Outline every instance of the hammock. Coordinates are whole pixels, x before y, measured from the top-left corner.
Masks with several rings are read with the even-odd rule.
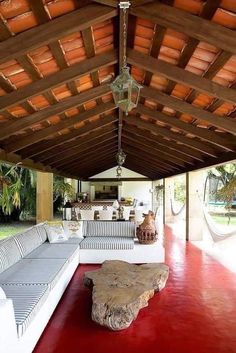
[[[207,211],[206,207],[203,204],[203,211],[206,224],[210,233],[210,234],[215,242],[223,241],[223,240],[236,236],[236,229],[232,231],[228,232],[226,230],[218,228],[218,226],[214,221]]]
[[[177,211],[174,210],[173,203],[172,199],[170,199],[171,207],[171,212],[173,216],[177,216],[181,214],[181,213],[184,209],[185,208],[185,204],[184,204],[180,207],[179,211],[175,212]]]

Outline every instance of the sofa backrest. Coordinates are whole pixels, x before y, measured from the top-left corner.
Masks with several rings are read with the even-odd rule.
[[[15,241],[13,237],[10,237],[0,242],[0,273],[2,272],[14,264],[21,259],[21,255],[20,250]]]
[[[16,235],[13,237],[16,242],[18,246],[22,257],[24,257],[28,255],[29,253],[35,249],[44,242],[40,234],[37,229],[37,225],[33,227],[28,229],[24,232]]]
[[[43,243],[47,241],[48,239],[48,238],[45,225],[47,224],[45,223],[41,223],[39,224],[38,224],[35,226],[40,236]]]
[[[84,236],[109,236],[130,237],[134,238],[135,236],[135,224],[132,222],[126,221],[128,222],[108,221],[87,221],[86,227],[84,227]]]

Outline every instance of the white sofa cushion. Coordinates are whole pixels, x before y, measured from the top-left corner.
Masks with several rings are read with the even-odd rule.
[[[75,252],[77,253],[79,248],[79,244],[69,244],[65,243],[61,244],[50,244],[47,242],[40,246],[32,252],[26,256],[26,258],[35,259],[69,259],[73,256]]]
[[[46,242],[48,240],[47,233],[45,227],[45,223],[41,223],[37,225],[36,224],[36,228],[42,240],[42,243]]]
[[[37,227],[33,227],[20,234],[15,235],[14,238],[19,247],[22,257],[24,257],[36,248],[43,243],[43,241],[37,230]]]
[[[21,254],[19,249],[13,237],[10,237],[0,242],[0,273],[7,269],[11,266],[13,265],[21,259]]]
[[[0,301],[2,299],[6,299],[6,295],[2,287],[0,287]]]
[[[62,273],[68,264],[68,259],[22,259],[2,273],[0,275],[0,285],[5,284],[48,284],[52,288],[56,284]]]
[[[134,238],[135,236],[135,224],[132,222],[126,221],[128,222],[106,221],[91,221],[87,223],[86,236],[92,237],[95,236],[106,236],[125,237],[129,237]]]
[[[30,323],[42,306],[46,300],[49,293],[49,289],[48,285],[43,284],[33,285],[15,284],[10,285],[3,285],[4,290],[6,293],[7,297],[12,299],[13,303],[14,310],[18,336],[19,338],[23,334]]]
[[[86,237],[80,244],[80,248],[83,249],[95,249],[124,250],[133,249],[134,247],[134,240],[129,237],[98,237],[92,236],[94,237]]]

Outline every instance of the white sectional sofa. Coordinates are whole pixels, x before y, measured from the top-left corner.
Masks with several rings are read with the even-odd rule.
[[[79,263],[100,263],[108,259],[118,259],[134,263],[155,262],[164,262],[164,249],[160,241],[150,245],[140,245],[135,238],[135,225],[131,222],[120,222],[84,221],[83,226],[83,238],[71,238],[60,243],[52,244],[48,242],[46,230],[43,224],[35,226],[22,233],[0,241],[0,286],[7,297],[0,299],[0,353],[31,353],[37,342]]]

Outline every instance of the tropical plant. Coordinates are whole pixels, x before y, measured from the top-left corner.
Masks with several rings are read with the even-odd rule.
[[[236,194],[236,163],[229,163],[224,165],[218,166],[210,170],[210,175],[213,175],[218,178],[221,182],[222,187],[218,190],[216,190],[216,195],[218,200],[223,201],[225,204],[225,209],[227,210],[228,222],[229,225],[230,221],[231,212],[230,214],[233,204]]]

